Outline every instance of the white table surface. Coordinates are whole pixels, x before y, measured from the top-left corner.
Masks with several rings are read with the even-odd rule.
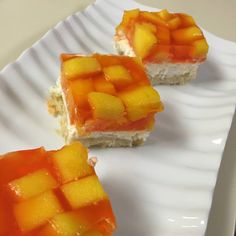
[[[0,0],[0,69],[18,57],[22,51],[29,47],[59,21],[65,18],[71,14],[82,9],[95,0],[42,0],[38,1],[26,0]],[[212,208],[209,219],[206,236],[233,236],[236,214],[236,123],[236,117],[235,115],[224,153],[222,162],[214,195]],[[136,0],[144,4],[161,8],[166,8],[173,11],[186,12],[192,15],[203,28],[223,38],[236,42],[236,32],[235,28],[236,22],[235,12],[236,6],[236,0],[220,0],[210,1],[200,0],[196,1],[192,0],[167,0],[163,1],[151,0]]]

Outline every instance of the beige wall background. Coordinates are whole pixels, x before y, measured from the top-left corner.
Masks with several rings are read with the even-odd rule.
[[[0,0],[0,69],[18,57],[22,51],[29,47],[42,36],[59,21],[76,12],[84,8],[95,0],[40,0],[36,1],[30,0]],[[236,215],[236,149],[235,145],[236,135],[236,117],[233,122],[223,159],[215,192],[212,209],[209,220],[206,236],[232,236],[233,234]],[[172,0],[136,0],[139,2],[150,6],[154,6],[158,8],[167,8],[172,11],[185,12],[191,14],[202,27],[220,37],[236,42],[236,19],[235,15],[236,5],[236,0]]]

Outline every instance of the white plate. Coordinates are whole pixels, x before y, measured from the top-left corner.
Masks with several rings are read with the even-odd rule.
[[[197,80],[183,86],[159,86],[158,89],[165,104],[165,112],[161,113],[158,117],[154,131],[143,147],[97,150],[91,151],[91,155],[97,155],[100,161],[97,166],[98,173],[111,197],[118,222],[117,236],[203,236],[205,231],[220,162],[234,112],[236,99],[236,44],[218,38],[209,33],[205,32],[210,48],[208,60],[200,69]],[[131,8],[152,9],[131,1],[119,0],[96,0],[98,1],[82,12],[73,15],[61,22],[51,30],[38,42],[22,54],[18,60],[5,67],[0,74],[0,152],[44,146],[49,149],[60,147],[64,142],[56,133],[57,121],[48,115],[45,103],[49,87],[55,84],[59,71],[59,54],[63,52],[79,53],[90,53],[95,51],[102,53],[113,53],[112,40],[115,25],[121,20],[122,10]]]

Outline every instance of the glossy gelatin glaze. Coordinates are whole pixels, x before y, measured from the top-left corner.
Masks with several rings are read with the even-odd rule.
[[[93,167],[88,164],[87,155],[87,149],[80,142],[75,142],[68,146],[64,146],[61,150],[47,152],[42,148],[31,150],[12,152],[0,157],[0,236],[73,236],[77,235],[86,236],[111,236],[113,231],[116,227],[115,220],[108,197],[98,179],[96,175]]]
[[[128,39],[129,45],[137,56],[141,57],[144,63],[163,62],[200,62],[205,60],[208,50],[208,45],[202,31],[196,24],[193,18],[187,14],[179,13],[169,13],[166,9],[159,12],[154,12],[140,11],[138,8],[133,10],[125,11],[123,17],[122,22],[117,26],[115,40]]]
[[[163,106],[160,100],[160,96],[156,90],[152,88],[142,65],[138,59],[130,57],[120,56],[103,55],[95,54],[90,56],[68,55],[61,55],[62,62],[61,73],[61,85],[65,99],[64,98],[69,116],[71,125],[76,125],[79,134],[82,135],[94,131],[128,131],[149,130],[153,127],[154,121],[154,114],[163,110]]]

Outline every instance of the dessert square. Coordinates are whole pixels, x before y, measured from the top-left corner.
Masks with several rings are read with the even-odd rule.
[[[70,145],[65,146],[61,149],[56,151],[46,151],[42,148],[31,150],[19,151],[10,153],[0,156],[0,235],[23,236],[71,236],[75,235],[88,236],[111,236],[116,226],[115,220],[109,199],[94,171],[94,167],[89,164],[87,150],[80,142],[75,142]]]
[[[61,133],[67,143],[78,140],[87,146],[114,147],[125,146],[133,146],[142,144],[148,136],[154,125],[154,119],[155,113],[163,111],[163,106],[157,91],[151,86],[140,60],[134,57],[106,55],[93,54],[88,56],[63,54],[61,57],[61,75],[57,86],[51,89],[50,94],[50,98],[48,102],[49,112],[54,115],[60,117]]]
[[[208,49],[208,45],[202,31],[191,16],[183,13],[169,13],[166,9],[158,12],[153,12],[141,11],[138,9],[132,9],[134,10],[125,11],[121,22],[116,28],[116,33],[114,38],[115,46],[119,54],[123,55],[140,57],[145,67],[150,80],[153,85],[160,84],[183,84],[195,78],[196,78],[197,70],[199,65],[206,60]]]

